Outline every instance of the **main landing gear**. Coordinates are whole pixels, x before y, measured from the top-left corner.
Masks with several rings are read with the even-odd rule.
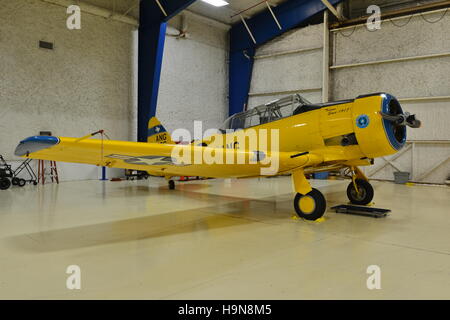
[[[318,190],[312,187],[305,177],[303,169],[300,169],[292,173],[292,176],[294,187],[297,192],[294,201],[294,207],[297,215],[301,218],[308,220],[316,220],[322,217],[326,210],[326,200],[322,193]],[[347,189],[347,195],[351,203],[359,205],[367,205],[372,201],[374,194],[373,188],[363,173],[356,167],[352,167],[350,168],[352,180]]]
[[[304,174],[303,168],[292,173],[292,177],[295,189],[297,193],[294,200],[294,207],[297,214],[300,217],[307,220],[316,220],[322,217],[326,210],[326,202],[325,198],[322,193],[318,190],[311,187]]]
[[[307,220],[316,220],[322,217],[325,212],[326,208],[326,201],[323,195],[319,190],[313,188],[310,192],[304,195],[297,193],[294,200],[294,207],[298,216]]]

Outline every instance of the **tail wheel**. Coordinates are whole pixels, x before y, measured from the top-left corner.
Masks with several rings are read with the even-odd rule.
[[[374,196],[374,190],[372,186],[368,181],[361,179],[356,179],[355,181],[358,190],[355,190],[355,187],[353,182],[350,183],[347,189],[347,195],[351,203],[361,205],[365,205],[369,204],[372,200]]]
[[[11,181],[9,179],[5,178],[0,178],[0,190],[7,190],[11,185]]]
[[[313,188],[308,194],[304,195],[297,193],[294,200],[294,207],[298,216],[307,220],[316,220],[322,217],[325,212],[326,208],[326,201],[322,193],[318,190]]]
[[[27,181],[23,179],[19,179],[18,184],[18,186],[22,187],[25,186],[26,182]]]

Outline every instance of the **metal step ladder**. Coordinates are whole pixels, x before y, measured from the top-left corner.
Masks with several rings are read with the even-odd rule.
[[[59,179],[58,172],[56,164],[56,161],[39,160],[38,165],[38,182],[45,184],[45,182],[46,176],[50,177],[52,183],[57,182],[55,183],[59,184]],[[46,161],[50,163],[50,172],[46,173],[45,167],[45,163]]]

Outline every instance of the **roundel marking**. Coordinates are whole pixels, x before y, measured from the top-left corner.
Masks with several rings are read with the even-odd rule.
[[[368,126],[370,121],[368,116],[364,114],[359,116],[358,116],[356,120],[357,127],[362,129],[367,127]]]

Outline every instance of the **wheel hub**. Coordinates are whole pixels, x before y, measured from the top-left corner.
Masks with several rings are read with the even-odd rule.
[[[358,200],[362,200],[366,197],[366,193],[365,189],[358,185],[358,193],[354,188],[351,192],[353,197]]]
[[[299,206],[303,213],[308,214],[314,212],[316,206],[315,204],[315,200],[311,197],[312,196],[306,195],[299,199]]]

